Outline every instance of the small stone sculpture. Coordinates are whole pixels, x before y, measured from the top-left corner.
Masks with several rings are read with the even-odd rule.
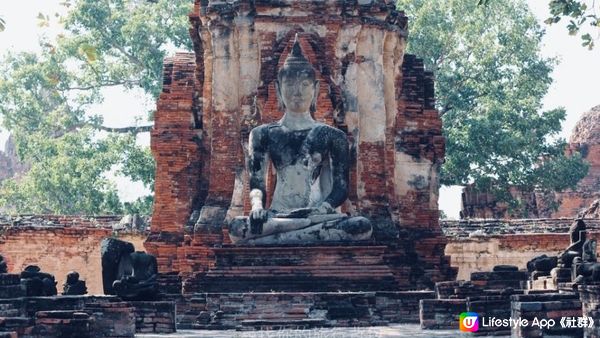
[[[596,282],[600,282],[600,263],[597,262],[597,253],[596,255],[597,244],[596,240],[590,239],[585,242],[583,249],[583,255],[581,259],[577,258],[574,261],[574,269],[576,269],[576,273],[577,277],[573,280],[574,284],[591,283]]]
[[[75,271],[72,271],[67,274],[66,282],[63,285],[63,290],[62,295],[83,295],[87,293],[87,289],[85,281],[79,279],[79,273]]]
[[[101,242],[102,269],[104,290],[105,294],[117,295],[125,300],[152,300],[158,295],[158,284],[157,280],[158,272],[156,257],[142,252],[135,252],[133,244],[112,238],[106,238]]]
[[[550,271],[557,266],[557,256],[548,256],[544,254],[534,258],[528,262],[527,261],[527,266],[528,272],[533,273],[531,272],[537,271],[542,272],[546,272],[549,274]]]
[[[54,276],[48,273],[41,272],[41,270],[38,266],[34,265],[28,265],[20,275],[22,284],[25,285],[26,291],[27,296],[31,297],[48,296],[53,296],[57,295],[56,282]]]
[[[534,258],[527,263],[527,269],[530,274],[531,280],[535,280],[539,277],[545,276],[549,276],[552,269],[557,267],[558,260],[557,256],[548,256],[544,254]]]
[[[364,217],[349,217],[334,210],[347,199],[349,180],[349,147],[346,135],[343,131],[322,123],[316,122],[311,115],[315,110],[319,87],[315,70],[303,53],[297,36],[292,49],[278,75],[276,87],[280,105],[285,112],[281,120],[254,128],[250,133],[248,167],[250,178],[250,201],[252,208],[249,217],[236,217],[229,225],[229,233],[233,244],[298,244],[331,241],[354,241],[371,239],[372,223]],[[265,210],[266,190],[267,158],[272,161],[278,177],[270,208]]]
[[[5,261],[3,256],[1,254],[0,257],[0,273],[6,273],[8,272],[7,265],[6,261]]]

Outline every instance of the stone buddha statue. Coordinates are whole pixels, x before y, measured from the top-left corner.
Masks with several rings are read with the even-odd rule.
[[[304,56],[297,37],[293,47],[283,66],[278,73],[276,84],[278,99],[284,114],[280,121],[258,126],[251,131],[249,141],[249,154],[247,163],[250,179],[250,195],[251,211],[249,217],[237,217],[229,223],[229,233],[233,243],[254,245],[271,244],[294,244],[368,240],[372,234],[372,223],[364,217],[350,217],[335,210],[347,199],[349,175],[349,147],[346,135],[343,131],[314,120],[311,114],[316,110],[316,101],[319,88],[315,70]],[[277,182],[270,207],[266,210],[266,176],[269,159],[276,170]]]

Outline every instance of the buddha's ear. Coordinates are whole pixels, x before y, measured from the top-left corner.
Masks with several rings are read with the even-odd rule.
[[[275,85],[278,103],[278,108],[281,112],[285,112],[286,107],[281,93],[281,87],[278,79],[275,80]]]
[[[314,93],[312,103],[311,101],[310,112],[312,113],[316,112],[317,108],[316,106],[318,94],[319,94],[320,82],[319,80],[315,80],[314,85]]]

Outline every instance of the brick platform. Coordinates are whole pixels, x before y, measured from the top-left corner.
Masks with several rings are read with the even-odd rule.
[[[28,297],[0,299],[0,331],[16,332],[22,338],[52,337],[61,338],[71,337],[76,338],[92,337],[96,338],[113,337],[133,337],[135,330],[134,313],[130,303],[120,302],[116,296],[56,296],[54,297]],[[129,318],[133,326],[128,328]]]
[[[12,274],[4,273],[0,275],[0,299],[6,298],[10,298],[23,297],[26,295],[26,290],[25,286],[20,283],[20,274]]]
[[[182,329],[230,329],[249,330],[273,328],[304,329],[318,327],[382,326],[394,323],[417,323],[419,319],[419,300],[424,299],[432,299],[435,293],[428,291],[406,291],[404,292],[385,292],[299,293],[292,292],[280,293],[216,293],[188,295],[184,306],[177,308],[184,313],[178,327]]]
[[[521,289],[525,287],[529,278],[529,275],[527,271],[494,271],[490,272],[473,272],[470,279],[472,283],[485,289],[501,289],[506,288]]]
[[[175,303],[166,301],[147,302],[137,301],[132,301],[131,304],[134,308],[135,320],[135,331],[138,333],[157,333],[166,334],[176,332],[175,315]]]
[[[459,326],[459,314],[467,311],[467,299],[426,299],[421,301],[420,306],[420,321],[422,329],[433,329],[437,330],[444,329],[454,329],[458,330]]]
[[[113,302],[109,303],[93,303],[86,305],[84,310],[92,315],[94,318],[91,328],[95,335],[99,337],[114,338],[133,338],[136,332],[135,310],[128,302]]]
[[[184,293],[201,292],[268,292],[272,291],[319,292],[354,291],[371,291],[398,290],[398,284],[391,269],[383,260],[387,248],[382,246],[294,246],[292,247],[237,247],[215,248],[216,266],[205,273],[201,273],[193,279],[187,281],[184,286]]]
[[[512,328],[511,337],[522,338],[542,337],[545,335],[562,335],[572,337],[583,337],[583,330],[580,328],[561,329],[560,321],[562,317],[582,317],[582,304],[577,294],[573,293],[549,293],[547,294],[521,295],[515,295],[511,296],[511,318],[523,318],[529,320],[529,325],[525,327],[516,326]],[[546,329],[542,329],[531,325],[534,319],[553,319],[556,323],[553,327]]]
[[[35,323],[35,327],[32,333],[33,336],[51,338],[49,337],[66,338],[87,338],[92,337],[91,324],[92,321],[87,313],[75,311],[41,311],[36,313]]]
[[[600,337],[600,285],[594,284],[596,285],[583,285],[578,288],[579,294],[582,305],[582,315],[593,319],[594,323],[591,328],[587,327],[583,329],[586,337],[590,337],[595,338]]]

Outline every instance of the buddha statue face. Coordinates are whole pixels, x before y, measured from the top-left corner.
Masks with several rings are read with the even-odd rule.
[[[315,112],[317,92],[318,94],[319,83],[316,79],[315,70],[303,54],[297,36],[292,49],[292,50],[278,74],[278,79],[276,83],[278,98],[283,110],[290,113],[298,113]]]
[[[289,72],[283,77],[278,85],[279,89],[279,98],[287,111],[294,113],[303,113],[312,111],[311,107],[315,100],[318,83],[314,78],[305,72],[300,71],[293,73]]]

